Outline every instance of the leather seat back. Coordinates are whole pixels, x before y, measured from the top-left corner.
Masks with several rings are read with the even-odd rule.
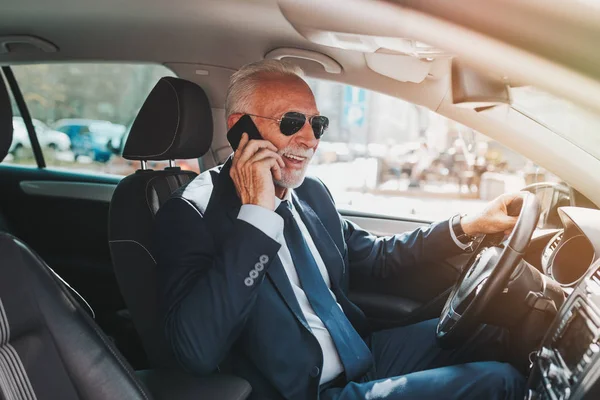
[[[115,399],[151,399],[150,395],[135,376],[133,371],[108,339],[69,293],[64,282],[34,253],[23,242],[8,234],[0,232],[0,398],[23,400],[59,399],[63,400],[78,399],[102,400]]]
[[[190,171],[183,171],[176,167],[158,171],[140,169],[121,181],[115,191],[111,203],[109,215],[109,243],[116,276],[122,293],[151,364],[155,367],[169,367],[177,365],[166,341],[158,307],[156,273],[156,263],[151,252],[151,235],[155,214],[174,191],[192,181],[197,174]],[[143,161],[200,158],[210,147],[213,131],[212,112],[206,95],[202,89],[194,83],[180,79],[167,77],[160,80],[150,94],[135,120],[125,146],[123,158]]]

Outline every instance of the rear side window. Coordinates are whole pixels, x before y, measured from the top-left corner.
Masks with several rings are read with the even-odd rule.
[[[120,156],[130,128],[140,108],[151,90],[162,76],[174,76],[173,72],[162,65],[148,64],[130,64],[82,63],[78,64],[49,64],[19,65],[12,68],[32,118],[38,139],[48,168],[116,175],[127,175],[139,168],[139,162],[127,161]],[[28,134],[17,107],[13,104],[13,121],[14,135],[9,154],[4,162],[22,165],[36,165]],[[177,162],[184,169],[199,171],[198,159]],[[152,162],[148,167],[162,170],[168,162]]]

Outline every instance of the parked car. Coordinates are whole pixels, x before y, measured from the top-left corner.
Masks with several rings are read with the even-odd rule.
[[[40,120],[33,119],[33,124],[41,147],[57,151],[68,151],[71,147],[71,142],[69,138],[65,133],[51,129]],[[11,145],[10,151],[16,159],[24,158],[31,148],[29,137],[24,121],[21,117],[13,117],[13,141]]]
[[[68,135],[71,140],[75,161],[82,156],[90,157],[94,161],[105,163],[111,158],[112,152],[108,149],[107,144],[110,140],[121,137],[127,128],[123,125],[113,123],[108,121],[87,119],[60,119],[54,126],[56,130],[63,132]]]

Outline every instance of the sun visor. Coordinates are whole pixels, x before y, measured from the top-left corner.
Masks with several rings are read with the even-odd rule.
[[[401,82],[421,83],[427,78],[439,78],[448,72],[449,64],[449,59],[445,58],[435,59],[422,59],[404,55],[375,53],[370,54],[365,54],[365,59],[368,66],[373,71]]]
[[[452,61],[451,73],[452,77],[452,100],[453,104],[461,107],[476,109],[483,109],[504,104],[510,104],[511,100],[509,88],[505,79],[501,77],[496,77],[482,73],[468,66],[454,58]]]

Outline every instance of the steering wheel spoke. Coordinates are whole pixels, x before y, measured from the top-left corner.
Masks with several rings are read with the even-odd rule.
[[[501,249],[497,247],[483,248],[475,257],[468,269],[456,291],[451,305],[455,311],[463,312],[477,296],[480,291],[482,286],[490,276],[494,269],[501,253]]]
[[[461,315],[455,312],[451,304],[449,308],[443,315],[438,324],[437,331],[440,332],[449,332],[455,324],[456,322],[460,320]]]

